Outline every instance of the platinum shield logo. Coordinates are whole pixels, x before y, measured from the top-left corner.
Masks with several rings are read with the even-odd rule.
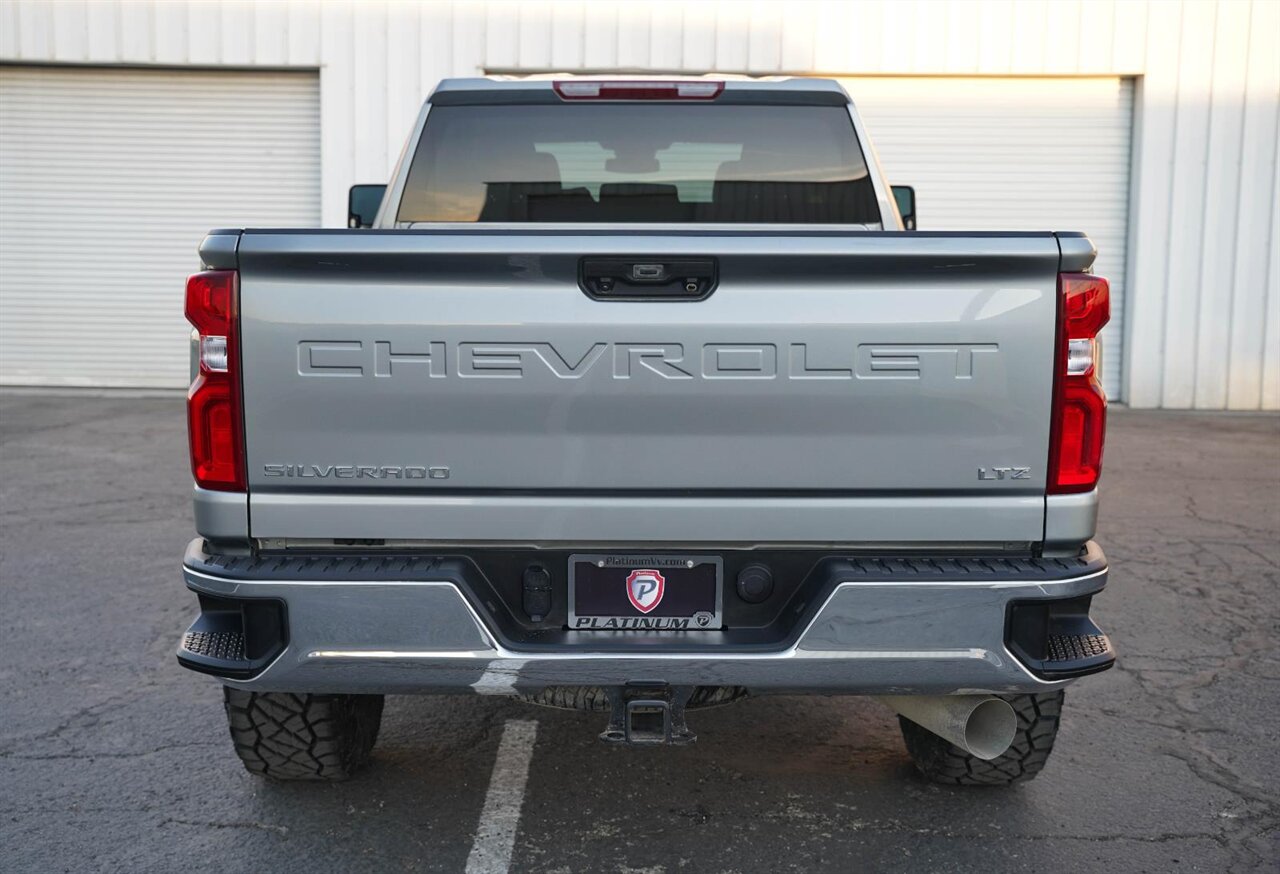
[[[641,613],[648,614],[659,605],[662,600],[665,589],[665,578],[661,572],[651,569],[638,569],[630,573],[626,579],[627,595],[630,602]]]

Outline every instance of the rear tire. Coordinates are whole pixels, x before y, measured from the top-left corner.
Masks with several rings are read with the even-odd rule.
[[[346,780],[367,762],[379,730],[384,701],[382,695],[324,695],[245,691],[224,686],[225,708],[235,751],[249,772],[275,780],[286,781],[316,780],[331,781]]]
[[[996,696],[1008,702],[1013,708],[1017,717],[1017,728],[1013,743],[1008,751],[995,759],[987,761],[973,756],[906,718],[899,715],[900,728],[907,748],[918,771],[931,781],[951,785],[1008,785],[1032,779],[1042,770],[1053,748],[1058,730],[1064,695],[1062,690],[1047,693]]]

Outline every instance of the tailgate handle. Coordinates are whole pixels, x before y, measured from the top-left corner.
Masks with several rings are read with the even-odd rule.
[[[666,259],[659,257],[648,258],[620,257],[616,258],[582,258],[579,267],[579,284],[585,293],[596,300],[700,300],[709,296],[716,287],[718,276],[717,261],[713,258]]]

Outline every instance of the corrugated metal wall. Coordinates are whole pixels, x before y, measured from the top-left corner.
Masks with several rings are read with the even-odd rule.
[[[0,374],[6,382],[49,385],[180,387],[187,383],[190,327],[183,316],[182,280],[200,264],[193,247],[212,226],[311,226],[319,220],[319,133],[317,76],[312,72],[285,73],[27,66],[7,68],[0,76]]]
[[[1133,89],[1133,79],[1106,77],[873,77],[842,79],[873,137],[884,170],[891,182],[914,185],[922,229],[967,230],[997,227],[1012,230],[1086,230],[1100,252],[1094,269],[1111,280],[1113,317],[1102,333],[1104,384],[1110,398],[1120,397],[1122,390]],[[1088,142],[1074,142],[1080,129],[1088,128]]]
[[[198,0],[0,0],[0,59],[9,61],[321,67],[323,213],[327,224],[342,225],[348,184],[385,179],[422,97],[441,76],[559,69],[959,75],[1105,75],[1138,77],[1132,186],[1125,400],[1138,407],[1280,409],[1280,218],[1277,214],[1277,142],[1280,131],[1280,4],[1272,0],[1088,0],[888,0],[868,2],[545,2],[397,3],[381,2],[202,2]]]

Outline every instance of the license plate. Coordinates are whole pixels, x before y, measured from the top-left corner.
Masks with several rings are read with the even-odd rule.
[[[722,625],[722,559],[713,556],[671,555],[579,555],[569,557],[569,628],[575,630],[649,630],[678,631],[719,629]]]

